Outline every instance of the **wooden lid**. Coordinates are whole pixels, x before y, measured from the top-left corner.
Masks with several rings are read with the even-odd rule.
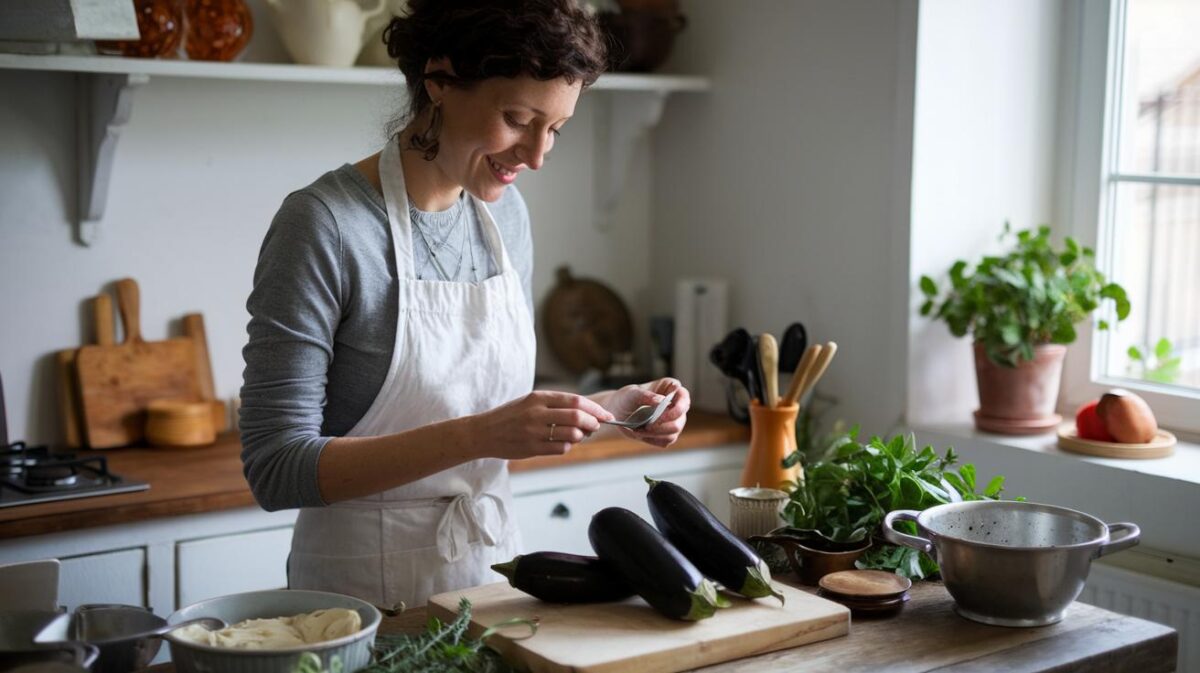
[[[827,592],[848,598],[886,599],[900,596],[911,587],[911,580],[893,573],[876,570],[847,570],[828,574],[822,577],[819,582],[820,588]]]
[[[198,402],[182,400],[160,400],[148,401],[146,408],[149,414],[164,418],[187,417],[199,417],[212,416],[212,402],[204,401]]]

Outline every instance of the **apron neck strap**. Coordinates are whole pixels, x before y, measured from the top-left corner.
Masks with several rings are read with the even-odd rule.
[[[397,273],[400,278],[415,279],[415,271],[412,226],[400,152],[400,139],[397,135],[393,140],[387,143],[380,155],[379,171],[388,220],[392,235]],[[495,263],[501,274],[509,271],[512,266],[497,225],[489,210],[483,202],[468,193],[480,221],[483,236]]]

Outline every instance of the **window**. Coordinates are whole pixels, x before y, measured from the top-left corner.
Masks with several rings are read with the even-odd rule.
[[[1078,9],[1080,47],[1075,65],[1079,96],[1075,99],[1074,208],[1068,208],[1076,235],[1095,244],[1100,267],[1128,290],[1134,312],[1114,331],[1088,333],[1083,353],[1067,370],[1068,398],[1072,403],[1096,396],[1103,389],[1117,385],[1136,389],[1151,402],[1163,424],[1200,432],[1200,39],[1200,3],[1195,0],[1114,0],[1110,3],[1083,2]]]

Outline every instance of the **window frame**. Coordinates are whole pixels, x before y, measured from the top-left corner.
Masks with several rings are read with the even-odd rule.
[[[1148,179],[1122,172],[1117,164],[1121,125],[1119,99],[1123,77],[1125,19],[1128,11],[1128,0],[1101,2],[1079,0],[1066,5],[1066,36],[1062,75],[1067,81],[1060,119],[1066,129],[1074,128],[1074,133],[1063,133],[1065,143],[1059,161],[1067,192],[1059,210],[1069,234],[1085,245],[1095,248],[1098,267],[1111,277],[1115,231],[1114,215],[1117,184],[1136,182],[1171,182],[1178,179],[1167,175]],[[1116,386],[1135,391],[1149,402],[1162,426],[1190,433],[1200,433],[1200,391],[1148,382],[1108,376],[1101,374],[1109,333],[1095,329],[1095,320],[1089,320],[1079,328],[1077,342],[1070,347],[1064,369],[1060,411],[1072,415],[1078,405]],[[1185,184],[1194,184],[1189,177]]]

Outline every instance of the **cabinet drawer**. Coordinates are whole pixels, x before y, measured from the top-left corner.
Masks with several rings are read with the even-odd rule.
[[[131,549],[60,558],[59,590],[59,603],[71,610],[80,605],[91,603],[113,603],[129,605],[147,606],[146,585],[146,551],[142,548]]]
[[[226,594],[258,590],[283,588],[287,586],[286,563],[290,550],[292,527],[281,528],[181,542],[176,545],[177,563],[177,607],[181,607],[209,598]]]
[[[646,499],[647,484],[639,477],[559,491],[532,494],[515,498],[514,507],[523,538],[523,549],[527,552],[549,550],[581,554],[593,554],[587,535],[587,529],[592,516],[601,509],[612,506],[625,507],[652,523]],[[672,475],[664,477],[686,489],[698,498],[724,522],[728,522],[728,491],[737,486],[741,469],[727,469],[697,473]]]

